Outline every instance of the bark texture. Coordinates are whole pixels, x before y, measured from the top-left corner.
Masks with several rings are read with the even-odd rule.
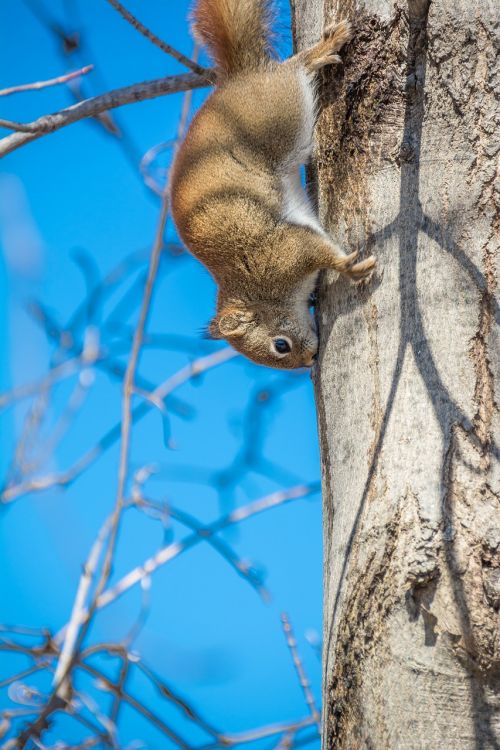
[[[318,121],[317,178],[318,201],[324,225],[350,247],[379,256],[377,276],[365,290],[325,276],[320,291],[318,313],[321,347],[315,382],[322,457],[324,500],[324,748],[500,748],[500,653],[499,630],[500,584],[500,422],[495,389],[499,380],[499,308],[496,270],[500,224],[499,199],[499,5],[488,0],[409,0],[294,0],[295,38],[299,47],[318,37],[323,24],[348,15],[354,22],[356,36],[344,54],[344,67],[324,74],[321,84],[323,107]]]

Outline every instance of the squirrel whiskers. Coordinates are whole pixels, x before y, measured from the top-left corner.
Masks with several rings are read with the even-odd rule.
[[[177,154],[171,173],[172,212],[180,237],[191,252],[208,268],[218,285],[217,312],[209,327],[212,338],[224,338],[236,349],[256,363],[286,369],[312,365],[317,351],[317,337],[309,310],[309,300],[320,270],[330,268],[357,281],[369,277],[376,263],[373,256],[355,264],[356,252],[346,255],[322,228],[302,187],[299,167],[308,161],[312,151],[316,109],[315,74],[320,68],[339,61],[338,52],[351,37],[349,22],[343,21],[327,29],[321,42],[281,63],[274,59],[270,39],[270,3],[266,0],[198,0],[193,16],[194,35],[204,43],[216,63],[217,87],[196,115]]]

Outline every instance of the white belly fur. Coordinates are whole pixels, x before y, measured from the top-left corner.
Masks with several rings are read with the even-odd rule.
[[[316,106],[314,89],[312,81],[305,71],[299,73],[302,92],[303,116],[302,127],[298,135],[290,164],[290,171],[283,176],[283,219],[288,222],[309,227],[321,233],[325,234],[305,192],[301,184],[300,171],[300,166],[308,161],[313,149],[313,142]]]
[[[301,184],[300,173],[298,169],[291,174],[283,176],[283,219],[287,222],[303,226],[307,226],[324,235],[324,231],[320,224],[319,220],[316,216],[306,193]]]

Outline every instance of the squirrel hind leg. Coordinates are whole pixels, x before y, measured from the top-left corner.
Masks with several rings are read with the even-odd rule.
[[[341,63],[341,58],[337,53],[352,37],[352,31],[350,23],[346,19],[336,24],[332,24],[326,27],[321,41],[301,54],[303,64],[309,71],[314,72],[328,65]]]
[[[353,282],[358,283],[369,281],[376,267],[376,257],[372,255],[361,261],[352,265],[344,272]]]
[[[370,279],[376,266],[376,257],[372,255],[364,259],[356,262],[359,252],[355,251],[349,254],[345,254],[335,243],[330,242],[326,243],[322,242],[317,251],[317,256],[322,267],[332,269],[345,276],[355,283],[366,281]]]

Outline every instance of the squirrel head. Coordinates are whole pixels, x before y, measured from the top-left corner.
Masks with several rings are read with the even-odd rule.
[[[288,306],[280,302],[263,302],[247,303],[231,301],[220,306],[217,314],[208,327],[210,337],[214,339],[225,339],[239,352],[257,364],[280,369],[292,369],[302,367],[310,367],[313,363],[317,352],[318,342],[312,317],[306,305],[296,309],[292,305]]]

